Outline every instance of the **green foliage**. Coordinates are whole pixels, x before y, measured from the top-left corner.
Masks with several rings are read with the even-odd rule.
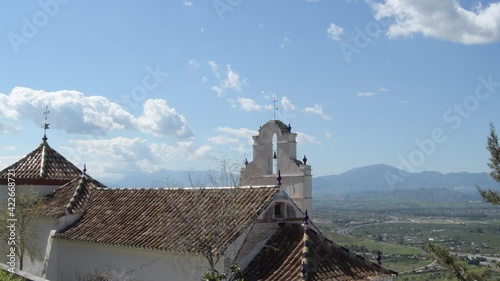
[[[490,173],[491,177],[497,181],[498,182],[500,182],[500,149],[498,137],[496,134],[494,125],[490,123],[490,135],[488,138],[487,144],[487,148],[490,153],[491,157],[490,157],[488,165],[492,170]]]
[[[441,246],[431,243],[426,244],[426,250],[443,266],[451,270],[452,274],[459,280],[464,281],[478,281],[485,280],[486,276],[485,277],[484,272],[479,272],[473,271],[468,267],[466,262],[462,260],[457,257],[450,254],[447,249]]]
[[[209,272],[206,273],[201,280],[204,281],[244,281],[244,278],[241,272],[239,267],[235,265],[231,265],[229,270],[229,274],[223,273],[221,273],[214,269]]]
[[[487,139],[487,148],[490,153],[491,157],[490,157],[488,165],[491,169],[490,175],[495,181],[500,182],[500,147],[497,134],[496,136],[495,127],[490,123],[490,134]],[[478,187],[479,192],[485,201],[489,202],[495,205],[500,205],[500,192],[495,192],[491,190],[483,190]]]
[[[27,280],[19,276],[12,274],[12,273],[1,270],[0,271],[0,280],[5,281],[25,281]]]

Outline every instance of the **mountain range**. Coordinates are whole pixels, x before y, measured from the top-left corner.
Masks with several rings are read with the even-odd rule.
[[[444,174],[439,172],[431,171],[427,171],[416,173],[411,173],[403,171],[391,166],[383,164],[373,165],[355,168],[341,174],[316,177],[313,177],[313,194],[337,194],[356,193],[369,191],[380,192],[388,192],[400,190],[408,190],[431,189],[442,188],[463,193],[477,193],[476,186],[492,189],[500,189],[500,184],[496,182],[490,177],[488,173],[473,173],[465,172]],[[198,186],[209,186],[209,171],[182,171],[166,170],[160,172],[145,174],[131,174],[124,178],[111,182],[103,182],[111,187],[170,187],[181,186],[188,187],[193,185]],[[189,173],[191,180],[187,177]]]
[[[378,164],[363,167],[355,168],[341,174],[317,177],[313,177],[313,193],[318,194],[336,194],[355,193],[368,191],[385,192],[389,192],[399,190],[442,189],[446,189],[456,191],[462,193],[477,193],[477,187],[492,189],[496,190],[500,188],[500,184],[496,182],[490,177],[488,173],[471,173],[465,172],[444,174],[439,172],[431,171],[425,171],[417,173],[406,172],[385,164]]]

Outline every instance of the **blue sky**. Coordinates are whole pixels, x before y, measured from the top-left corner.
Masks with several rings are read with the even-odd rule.
[[[500,71],[498,67],[500,46],[500,3],[496,1],[412,1],[408,0],[358,1],[248,1],[244,0],[182,1],[100,1],[41,0],[28,2],[8,1],[0,3],[0,167],[5,167],[34,149],[41,142],[44,106],[48,104],[50,129],[48,135],[50,145],[80,167],[86,162],[90,174],[103,181],[113,181],[129,173],[146,174],[163,170],[211,169],[214,158],[224,157],[239,162],[252,158],[251,136],[257,134],[258,127],[273,118],[273,97],[278,101],[276,116],[298,133],[298,156],[307,155],[315,176],[341,173],[355,167],[383,163],[412,171],[433,170],[443,172],[487,172],[488,153],[485,148],[490,121],[500,127]]]

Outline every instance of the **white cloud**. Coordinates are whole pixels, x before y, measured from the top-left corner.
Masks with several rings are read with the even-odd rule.
[[[12,151],[16,150],[16,146],[4,146],[3,145],[2,150],[7,151]]]
[[[234,71],[230,64],[226,65],[226,73],[223,79],[221,79],[221,76],[218,70],[218,67],[215,61],[209,61],[209,64],[213,73],[219,81],[218,85],[213,85],[212,88],[213,91],[216,92],[219,97],[223,96],[225,90],[233,90],[237,92],[241,92],[243,87],[246,83],[245,79],[241,78],[238,72]]]
[[[377,2],[371,1],[370,5],[375,12],[375,18],[378,20],[389,18],[394,20],[390,25],[387,31],[387,36],[391,38],[402,36],[410,36],[414,34],[422,34],[423,36],[436,38],[468,45],[473,44],[483,44],[500,41],[500,2],[490,3],[486,8],[476,4],[470,11],[461,6],[459,0],[441,0],[437,1],[433,0],[420,1],[406,0],[386,0],[382,2]]]
[[[401,104],[406,105],[404,104],[408,104],[408,101],[407,100],[403,100],[402,102],[401,100]]]
[[[292,103],[290,99],[285,96],[281,98],[281,104],[286,111],[295,111],[297,109],[293,103]]]
[[[253,139],[252,137],[258,134],[258,131],[246,129],[247,128],[236,128],[224,127],[220,127],[216,130],[221,133],[220,135],[209,138],[209,141],[217,145],[226,146],[230,145],[229,149],[237,152],[241,154],[247,153],[253,143]]]
[[[211,137],[208,140],[213,143],[219,145],[238,144],[239,142],[239,140],[234,138],[222,135],[217,136]]]
[[[287,47],[292,45],[291,39],[287,38],[289,37],[284,37],[282,41],[279,45],[279,46],[281,49],[285,49]]]
[[[213,150],[212,147],[211,147],[207,145],[203,145],[197,149],[192,153],[190,153],[187,159],[190,161],[206,160],[213,159],[214,157],[212,153]]]
[[[303,144],[307,143],[320,144],[320,142],[314,137],[304,133],[297,132],[297,143]]]
[[[340,37],[343,33],[343,28],[333,23],[330,23],[330,25],[327,30],[327,33],[330,39],[337,41],[340,40]]]
[[[205,76],[203,76],[201,80],[202,83],[205,83],[209,81],[207,77]]]
[[[248,98],[238,97],[238,103],[239,103],[241,108],[246,111],[258,111],[262,110],[262,106],[258,104],[252,99]]]
[[[358,92],[356,95],[360,97],[371,97],[377,95],[381,93],[384,93],[390,91],[387,88],[383,87],[382,87],[373,92]]]
[[[203,33],[205,32],[205,27],[203,26],[201,27],[200,28],[200,32]]]
[[[191,141],[183,142],[178,142],[174,145],[152,142],[148,140],[140,138],[129,138],[120,137],[108,139],[69,140],[70,146],[63,146],[61,153],[76,165],[80,167],[86,164],[90,174],[97,178],[102,177],[106,179],[119,179],[123,177],[130,171],[140,171],[144,173],[152,173],[165,169],[172,168],[172,163],[185,160],[191,161],[198,160],[204,157],[208,157],[210,150],[210,146],[204,146],[196,148]]]
[[[209,61],[208,63],[212,71],[217,78],[221,77],[220,76],[219,72],[218,71],[218,67],[215,61]]]
[[[239,138],[245,139],[249,139],[251,140],[253,136],[258,134],[258,131],[248,129],[244,128],[238,128],[238,129],[227,127],[219,127],[218,126],[217,131],[221,132],[235,136]]]
[[[136,125],[140,131],[152,133],[156,135],[164,135],[179,138],[188,138],[194,136],[193,131],[189,128],[187,119],[182,115],[177,113],[175,109],[168,106],[167,101],[160,99],[150,99],[145,102],[143,115],[136,119]]]
[[[370,97],[375,95],[375,93],[371,92],[358,92],[356,95],[360,97]]]
[[[227,71],[227,76],[225,80],[223,80],[223,88],[226,89],[232,89],[236,91],[241,91],[241,88],[245,82],[242,80],[239,74],[231,69],[231,65],[226,65]]]
[[[193,67],[198,68],[200,67],[199,63],[195,60],[192,59],[188,61],[188,65],[189,65]]]
[[[15,132],[20,130],[20,128],[12,124],[0,121],[0,134],[7,134]]]
[[[186,0],[184,0],[183,3],[184,6],[187,7],[191,7],[193,5],[192,1]]]
[[[48,92],[26,88],[16,87],[8,95],[0,94],[0,117],[16,120],[21,118],[29,120],[39,126],[44,108],[47,104],[50,110],[49,121],[52,129],[59,129],[71,133],[90,135],[104,135],[112,131],[122,131],[126,130],[137,131],[181,139],[188,138],[194,136],[185,117],[167,104],[166,100],[160,99],[147,99],[143,105],[143,115],[135,116],[120,105],[102,96],[85,96],[82,92],[65,90]]]
[[[331,120],[331,117],[325,113],[324,113],[323,109],[323,105],[321,104],[316,104],[312,107],[307,107],[303,110],[307,113],[311,113],[316,114],[320,116],[324,119],[327,120]]]

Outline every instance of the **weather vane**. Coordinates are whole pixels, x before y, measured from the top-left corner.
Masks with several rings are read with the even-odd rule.
[[[274,119],[275,121],[276,119],[276,111],[278,110],[278,106],[277,108],[276,104],[278,101],[277,102],[275,95],[273,98],[272,104],[273,103]]]
[[[44,135],[43,140],[47,140],[46,134],[46,130],[49,129],[49,123],[47,122],[48,118],[48,114],[51,112],[48,110],[48,105],[45,106],[45,111],[43,112],[44,118]]]

